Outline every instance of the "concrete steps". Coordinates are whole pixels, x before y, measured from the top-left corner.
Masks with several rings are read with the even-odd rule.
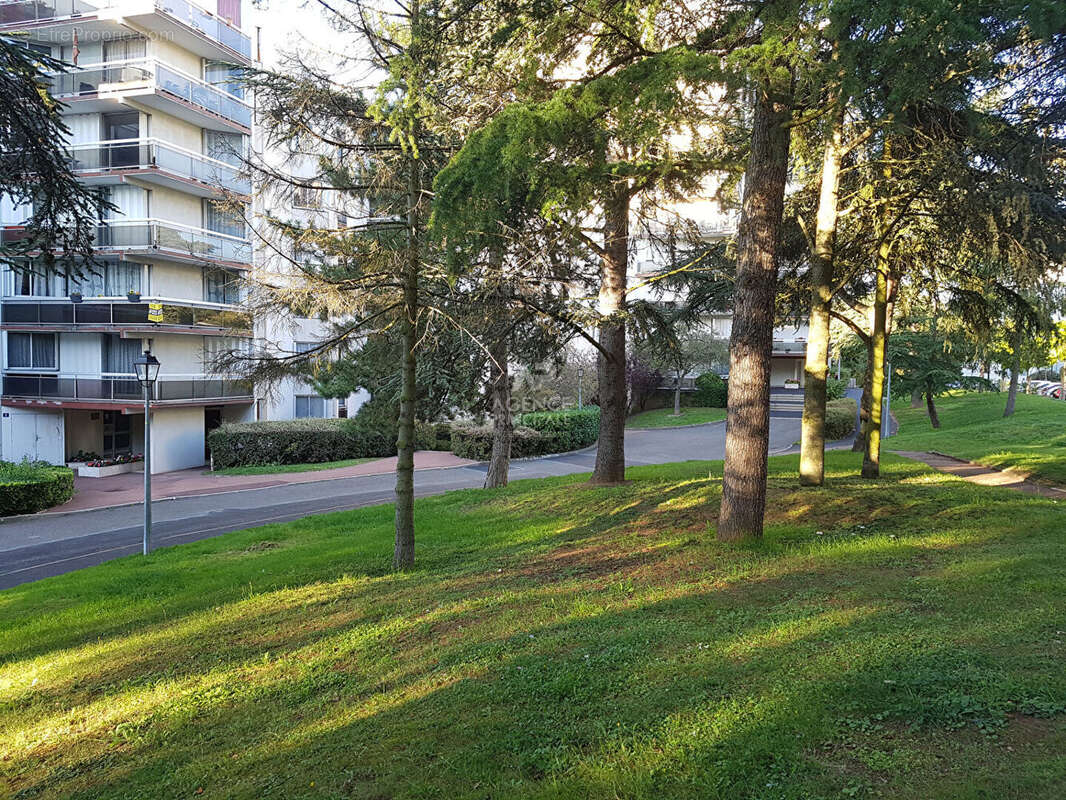
[[[770,413],[776,416],[801,417],[803,408],[804,396],[802,390],[772,390],[770,397]]]

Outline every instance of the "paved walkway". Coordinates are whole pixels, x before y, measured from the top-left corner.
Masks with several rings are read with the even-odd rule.
[[[1061,488],[1051,485],[1036,483],[1027,479],[1024,475],[1010,470],[1000,470],[942,454],[933,452],[893,451],[898,455],[925,463],[939,471],[957,476],[977,485],[1005,488],[1041,497],[1056,499],[1066,499],[1066,488]]]
[[[289,485],[393,473],[398,459],[394,456],[352,466],[333,469],[261,475],[215,475],[198,468],[152,475],[152,497],[156,500]],[[104,478],[75,478],[76,496],[66,503],[51,509],[44,513],[59,513],[109,507],[142,502],[144,497],[143,470]],[[457,457],[450,452],[428,451],[415,451],[415,470],[469,466],[477,462]]]

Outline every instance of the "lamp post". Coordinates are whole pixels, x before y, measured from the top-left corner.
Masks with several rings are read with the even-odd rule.
[[[579,409],[583,409],[583,398],[582,389],[583,381],[584,369],[579,367],[577,372],[579,381],[579,390],[578,403]]]
[[[153,386],[158,377],[160,362],[151,354],[150,350],[145,350],[143,356],[133,362],[137,378],[143,388],[145,421],[144,422],[144,518],[143,545],[143,554],[147,555],[150,551],[151,521],[151,443],[150,439],[151,421],[151,413],[150,402]]]

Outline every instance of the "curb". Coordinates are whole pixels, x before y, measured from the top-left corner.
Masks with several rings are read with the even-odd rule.
[[[321,483],[333,481],[393,474],[394,470],[346,476],[339,476],[312,481],[302,481],[247,488],[222,489],[215,491],[204,491],[153,498],[152,504],[163,502],[198,497],[221,495],[250,491],[255,491],[278,488],[280,486]],[[30,514],[16,515],[0,518],[0,526],[9,521],[28,519],[39,519],[45,516],[62,516],[143,505],[143,499],[141,500],[88,508],[52,511],[48,510]],[[481,461],[473,464],[456,465],[439,467],[426,467],[414,470],[418,472],[470,468]]]

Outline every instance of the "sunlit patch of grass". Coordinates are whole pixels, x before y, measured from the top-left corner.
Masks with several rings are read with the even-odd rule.
[[[373,508],[274,525],[120,561],[0,593],[0,785],[15,797],[515,797],[796,798],[845,796],[926,797],[1007,796],[1020,785],[1028,798],[1053,797],[1066,779],[1066,680],[1060,666],[1066,651],[1066,548],[1055,503],[981,487],[887,456],[881,481],[857,479],[858,455],[829,455],[825,488],[799,490],[795,457],[772,460],[766,537],[754,545],[719,545],[712,538],[722,465],[695,463],[633,469],[628,486],[587,488],[581,476],[518,483],[497,492],[467,491],[419,501],[418,569],[401,575],[390,572],[392,508]]]
[[[912,409],[903,404],[893,405],[893,411],[900,423],[899,434],[885,441],[884,447],[900,450],[934,451],[1001,469],[1011,469],[1040,480],[1066,484],[1066,402],[1036,395],[1018,395],[1015,414],[1008,418],[1002,416],[1006,399],[1006,393],[971,393],[952,396],[938,400],[941,429],[933,430],[924,409]]]

